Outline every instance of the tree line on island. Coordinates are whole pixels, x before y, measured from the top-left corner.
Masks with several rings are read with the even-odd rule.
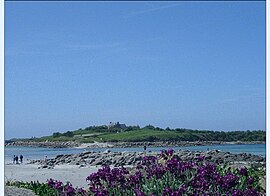
[[[160,128],[152,125],[148,125],[142,128],[138,126],[127,126],[124,128],[110,127],[106,125],[100,126],[90,126],[83,129],[81,128],[77,130],[73,131],[69,131],[62,133],[58,132],[54,132],[51,136],[47,136],[39,138],[34,138],[34,140],[40,140],[67,141],[90,142],[98,141],[107,142],[142,142],[177,141],[221,141],[228,142],[241,141],[245,142],[260,141],[266,141],[266,134],[264,130],[231,131],[227,132],[223,131],[195,130],[183,128],[178,128],[172,129],[168,127],[165,129]]]

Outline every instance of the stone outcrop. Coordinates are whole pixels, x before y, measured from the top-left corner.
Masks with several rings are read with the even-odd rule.
[[[80,143],[72,141],[63,142],[55,141],[45,141],[41,142],[31,141],[17,141],[13,142],[5,143],[5,146],[21,146],[36,147],[40,147],[57,148],[62,148],[77,147],[81,144]]]
[[[89,146],[92,148],[143,148],[144,146],[149,147],[162,147],[166,146],[167,147],[188,146],[198,146],[215,145],[236,144],[265,144],[265,142],[263,141],[243,142],[239,141],[235,142],[211,141],[192,141],[194,142],[188,141],[171,141],[149,142],[107,142],[99,143],[101,142],[89,143],[81,143],[73,141],[59,142],[61,141],[45,141],[41,142],[33,141],[14,141],[12,142],[7,142],[6,141],[5,146],[19,146],[38,147],[59,148],[65,148],[80,147],[85,146],[85,147]]]
[[[54,166],[66,164],[71,165],[76,165],[80,167],[90,166],[111,165],[115,167],[124,166],[134,166],[142,162],[142,158],[145,154],[142,152],[111,152],[108,150],[104,152],[95,152],[89,151],[77,154],[65,154],[59,155],[52,159],[48,159],[46,164],[43,160],[34,160],[30,161],[30,164],[37,164],[41,168],[45,168],[52,169]],[[265,165],[265,158],[260,156],[245,153],[237,154],[233,154],[229,152],[223,152],[215,150],[204,152],[181,150],[174,152],[175,158],[185,161],[193,161],[197,160],[199,156],[204,156],[206,161],[220,164],[229,163],[244,162],[248,163],[257,167]],[[154,155],[161,156],[156,152],[147,152],[146,155],[150,156]]]

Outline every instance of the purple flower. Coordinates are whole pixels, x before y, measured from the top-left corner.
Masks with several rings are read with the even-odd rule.
[[[49,187],[53,187],[55,183],[53,179],[51,178],[47,180],[47,183]]]
[[[205,157],[206,156],[199,156],[198,155],[197,160],[200,162],[204,161]]]
[[[82,195],[86,195],[86,190],[82,188],[79,188],[77,191],[77,193]]]
[[[174,191],[169,195],[172,196],[181,196],[184,195],[180,192],[182,191],[177,190],[175,191]]]
[[[183,194],[185,193],[187,189],[187,184],[186,186],[185,184],[181,186],[179,190],[180,193]]]
[[[147,156],[143,157],[142,161],[142,165],[148,166],[149,165],[156,164],[157,162],[157,157],[153,156]]]
[[[74,193],[74,188],[70,186],[69,185],[66,189],[67,193]]]
[[[230,173],[226,174],[222,179],[222,183],[221,186],[226,189],[228,188],[232,188],[232,187],[236,186],[237,182],[238,184],[239,177]]]
[[[137,188],[134,189],[135,195],[136,196],[145,196],[145,195],[142,191]]]
[[[55,181],[55,183],[53,187],[55,189],[62,189],[62,187],[63,183],[59,181]]]
[[[134,187],[140,186],[142,181],[142,179],[143,177],[141,172],[139,171],[137,171],[134,175],[130,175],[129,178],[129,184]]]
[[[260,196],[261,194],[253,188],[250,188],[242,192],[244,193],[243,196],[247,196],[245,195],[250,196],[248,195],[253,196]]]
[[[254,180],[251,176],[247,181],[248,184],[252,184],[254,181]]]
[[[168,187],[164,189],[162,195],[163,196],[170,196],[173,192],[171,188]]]
[[[168,155],[171,156],[173,155],[174,151],[173,149],[169,149],[167,152]]]
[[[161,154],[161,157],[165,158],[172,157],[172,156],[174,152],[174,150],[173,149],[169,149],[167,150],[162,150],[160,156]]]
[[[233,190],[232,195],[233,196],[244,196],[242,191],[240,190]]]
[[[95,195],[98,196],[108,196],[109,195],[108,191],[104,189],[100,189],[99,191],[98,189],[98,193],[97,191]]]
[[[241,167],[239,171],[238,169],[238,173],[243,176],[247,176],[248,175],[247,168],[246,167],[242,167],[242,169]]]

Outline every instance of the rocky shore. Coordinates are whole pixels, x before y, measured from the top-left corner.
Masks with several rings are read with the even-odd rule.
[[[37,142],[35,141],[16,141],[12,142],[5,142],[5,146],[19,146],[34,147],[38,147],[55,148],[64,148],[79,147],[81,144],[77,142],[71,141],[64,142],[50,141]]]
[[[214,141],[163,141],[159,142],[120,142],[108,143],[110,144],[115,148],[130,148],[147,146],[148,147],[168,147],[187,146],[198,146],[217,145],[238,144],[264,144],[266,143],[262,141],[244,142],[240,141],[232,142]]]
[[[58,148],[72,148],[76,147],[81,148],[132,148],[136,147],[141,148],[144,146],[151,147],[166,147],[187,146],[197,146],[216,145],[237,144],[263,144],[266,142],[262,141],[244,142],[240,141],[234,142],[210,141],[197,141],[193,142],[185,141],[175,141],[169,142],[171,141],[153,142],[114,142],[102,143],[98,142],[92,143],[81,143],[73,141],[62,142],[56,141],[45,141],[41,142],[31,141],[15,141],[11,142],[5,142],[5,146],[18,146],[37,147]]]
[[[146,155],[142,152],[110,152],[110,150],[107,150],[103,152],[95,152],[89,151],[77,154],[73,154],[59,155],[54,158],[48,159],[45,163],[45,160],[33,160],[28,163],[31,164],[36,164],[38,168],[43,169],[43,168],[52,169],[57,165],[75,165],[79,167],[93,166],[110,165],[114,167],[125,166],[134,166],[142,161],[142,157]],[[245,153],[237,154],[233,154],[229,152],[223,152],[216,150],[209,151],[205,152],[201,152],[182,150],[174,152],[174,156],[178,159],[185,161],[192,161],[197,160],[199,156],[204,156],[206,161],[222,164],[225,163],[234,164],[239,163],[252,165],[258,167],[265,166],[265,158],[260,156]],[[156,155],[161,156],[156,152],[148,152],[145,154],[149,156]]]

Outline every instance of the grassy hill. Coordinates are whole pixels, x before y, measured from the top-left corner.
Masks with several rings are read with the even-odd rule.
[[[265,131],[244,131],[222,132],[215,131],[195,130],[179,128],[175,129],[171,129],[169,128],[163,129],[149,125],[143,128],[136,126],[130,126],[124,129],[116,128],[110,128],[109,130],[107,126],[103,125],[104,126],[93,126],[73,131],[69,131],[62,133],[56,132],[52,135],[39,138],[32,138],[26,140],[39,141],[75,141],[84,143],[88,143],[96,141],[101,142],[137,142],[148,141],[152,142],[157,141],[265,141],[266,137]]]

